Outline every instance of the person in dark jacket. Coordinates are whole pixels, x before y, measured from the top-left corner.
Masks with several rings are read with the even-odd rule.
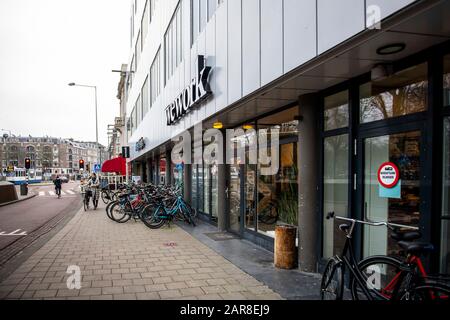
[[[59,175],[58,175],[54,181],[53,181],[55,186],[55,190],[59,200],[60,199],[61,199],[62,180],[61,179]]]

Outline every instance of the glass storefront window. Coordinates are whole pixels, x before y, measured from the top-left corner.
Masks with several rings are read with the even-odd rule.
[[[349,123],[349,94],[348,90],[332,95],[324,98],[324,125],[325,131],[328,131],[348,127]]]
[[[258,130],[267,129],[272,129],[272,128],[280,130],[280,140],[284,138],[293,137],[298,136],[298,125],[299,123],[298,118],[299,114],[299,110],[298,106],[291,108],[286,110],[267,117],[258,121]],[[267,136],[268,142],[271,139],[269,131]]]
[[[265,175],[261,175],[261,165],[258,165],[258,183],[257,226],[258,232],[271,237],[275,237],[275,227],[279,224],[286,224],[298,226],[298,188],[297,143],[289,143],[280,146],[280,167],[277,174],[269,176]],[[270,156],[270,147],[268,153]]]
[[[217,222],[218,220],[218,195],[219,197],[218,190],[218,167],[217,165],[213,165],[210,169],[211,173],[211,211],[212,221]]]
[[[184,165],[182,164],[177,164],[179,165],[172,164],[173,169],[172,174],[173,172],[173,178],[174,186],[177,188],[181,188],[181,192],[184,193],[183,187],[184,177]]]
[[[324,236],[323,247],[323,258],[329,258],[341,252],[345,243],[345,235],[338,229],[339,221],[335,220],[326,220],[327,213],[334,212],[337,216],[349,217],[348,206],[348,195],[349,173],[348,162],[349,164],[349,137],[347,133],[343,135],[329,137],[324,140],[324,175],[323,182],[324,212],[323,232]]]
[[[198,198],[198,166],[196,165],[192,165],[192,178],[191,184],[192,182],[191,189],[191,194],[192,198],[191,199],[191,204],[194,209],[198,210],[197,204]]]
[[[448,107],[449,105],[450,107],[450,55],[446,55],[445,57],[444,55],[444,73],[443,77],[444,85],[444,106]]]
[[[159,162],[159,184],[164,185],[166,184],[166,178],[167,162],[166,158],[161,158]]]
[[[427,63],[423,63],[397,73],[390,77],[364,84],[360,88],[360,105],[361,123],[365,123],[392,118],[425,111],[427,110],[428,84],[427,77],[428,73],[427,68]]]
[[[443,158],[443,192],[442,219],[442,230],[441,253],[441,273],[450,273],[450,118],[446,118],[444,121]]]

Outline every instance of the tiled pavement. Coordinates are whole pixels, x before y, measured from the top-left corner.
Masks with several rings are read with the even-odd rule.
[[[120,300],[129,299],[147,300],[166,299],[207,299],[212,300],[281,299],[280,295],[246,273],[178,227],[174,226],[158,230],[150,230],[140,223],[130,222],[123,224],[118,224],[108,219],[100,208],[97,212],[79,212],[67,225],[0,284],[0,299],[116,299]],[[82,278],[82,290],[68,290],[66,282],[69,276],[66,272],[71,265],[80,266]]]

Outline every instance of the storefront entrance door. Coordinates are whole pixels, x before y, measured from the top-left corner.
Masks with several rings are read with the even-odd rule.
[[[394,223],[419,227],[421,212],[421,173],[423,169],[421,154],[422,154],[422,135],[421,130],[400,133],[381,135],[362,139],[363,155],[364,159],[363,164],[363,211],[365,218],[374,221],[388,221]],[[385,227],[372,227],[366,226],[363,230],[363,240],[362,249],[364,257],[375,255],[387,255],[394,256],[399,254],[399,248],[394,240],[389,237],[389,230]]]

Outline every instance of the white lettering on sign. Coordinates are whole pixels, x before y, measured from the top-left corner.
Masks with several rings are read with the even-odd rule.
[[[191,82],[189,86],[185,88],[171,104],[165,109],[167,124],[169,126],[173,125],[186,115],[192,108],[198,105],[212,94],[209,83],[209,76],[212,68],[205,65],[205,57],[200,55],[197,60],[197,71],[195,77]]]
[[[378,180],[380,185],[384,187],[389,189],[394,187],[398,184],[400,177],[400,172],[398,168],[395,164],[390,162],[386,162],[380,166],[378,173]]]

